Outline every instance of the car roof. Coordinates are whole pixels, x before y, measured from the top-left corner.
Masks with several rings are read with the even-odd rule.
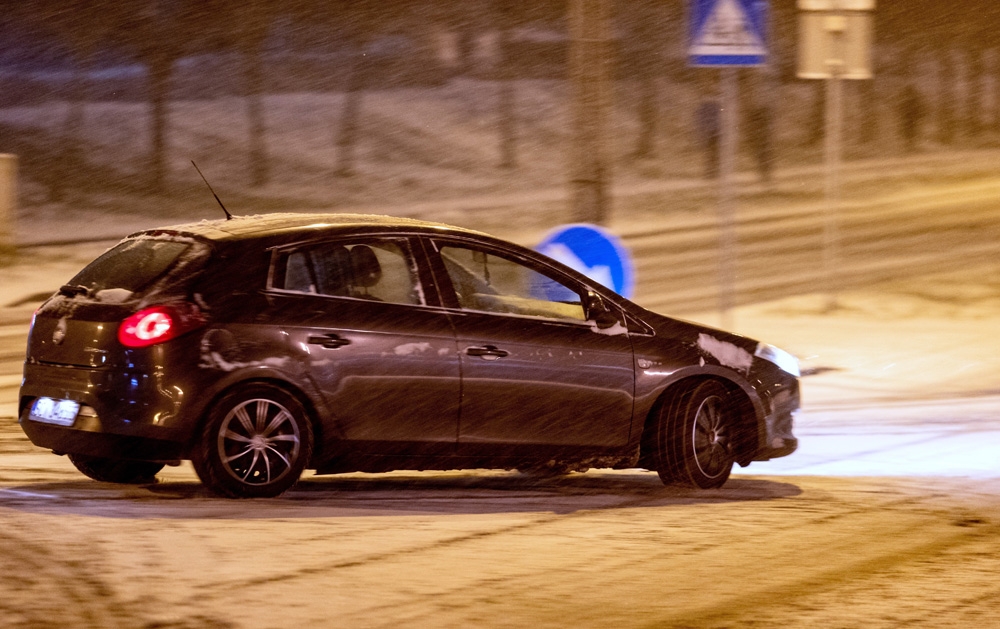
[[[216,241],[249,239],[277,235],[309,232],[315,230],[333,230],[342,229],[346,231],[368,228],[390,231],[400,230],[487,236],[483,233],[446,224],[403,217],[369,214],[345,213],[274,213],[269,214],[246,216],[234,216],[230,219],[215,219],[151,229],[135,233],[131,237],[162,234],[184,234]]]

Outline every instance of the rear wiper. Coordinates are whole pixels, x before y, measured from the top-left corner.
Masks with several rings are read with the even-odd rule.
[[[89,294],[89,288],[82,285],[77,285],[67,284],[60,287],[58,292],[63,295],[70,297],[81,295],[85,296]]]

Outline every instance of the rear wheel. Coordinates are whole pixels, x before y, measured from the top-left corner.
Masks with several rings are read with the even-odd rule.
[[[738,409],[729,392],[720,382],[710,380],[701,382],[673,393],[662,406],[657,425],[657,472],[665,484],[678,483],[701,488],[719,488],[729,479],[735,456],[735,443],[739,419]]]
[[[199,478],[213,492],[223,496],[236,498],[273,497],[281,494],[296,483],[312,454],[312,427],[305,409],[295,397],[275,386],[261,383],[242,387],[227,394],[214,405],[192,454],[192,461]]]
[[[79,471],[90,478],[98,481],[125,484],[145,484],[155,482],[155,476],[165,465],[161,463],[95,457],[79,454],[69,454],[68,458]]]

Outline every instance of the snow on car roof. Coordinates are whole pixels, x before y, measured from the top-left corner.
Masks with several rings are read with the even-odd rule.
[[[139,233],[146,233],[162,231],[187,233],[215,240],[219,240],[271,233],[309,229],[318,229],[337,226],[346,227],[392,227],[405,228],[409,227],[434,230],[456,231],[466,233],[479,233],[472,230],[445,224],[403,217],[369,214],[341,213],[275,213],[261,215],[235,216],[231,219],[214,219],[147,230]]]

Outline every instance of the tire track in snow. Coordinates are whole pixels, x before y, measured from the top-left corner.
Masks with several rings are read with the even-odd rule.
[[[65,627],[101,629],[135,623],[134,619],[116,597],[112,589],[96,572],[101,562],[91,555],[93,549],[88,549],[87,554],[68,557],[66,553],[58,554],[46,546],[36,543],[26,534],[21,534],[7,526],[0,530],[0,545],[3,549],[0,574],[0,615],[6,627]],[[81,551],[83,547],[73,545],[64,550]]]
[[[866,582],[902,566],[916,562],[931,562],[933,558],[977,542],[985,535],[996,536],[1000,531],[1000,526],[971,530],[958,528],[926,538],[928,530],[941,523],[931,522],[901,530],[887,531],[881,544],[853,545],[849,552],[839,545],[818,550],[805,562],[802,556],[788,557],[792,565],[776,571],[781,574],[803,574],[799,579],[790,580],[777,578],[766,587],[754,587],[752,581],[737,595],[704,607],[645,625],[649,629],[665,629],[676,627],[726,626],[739,620],[748,620],[799,599],[814,595],[825,590],[837,590],[846,586]],[[915,619],[927,624],[926,611],[920,611],[916,618],[902,622],[898,626],[909,626]],[[998,596],[1000,589],[983,595],[977,595],[969,601]],[[965,602],[954,605],[956,611],[964,606]],[[832,567],[815,569],[816,565]],[[947,610],[939,610],[939,616]]]
[[[609,507],[591,510],[581,510],[568,514],[555,513],[526,522],[483,531],[479,531],[452,536],[424,544],[411,546],[380,553],[373,553],[351,559],[342,560],[314,566],[304,567],[283,573],[266,576],[235,580],[208,586],[199,594],[189,599],[191,603],[200,603],[209,599],[222,597],[233,591],[241,591],[250,587],[261,587],[276,583],[328,574],[337,570],[344,570],[388,561],[400,557],[435,551],[477,541],[535,529],[570,518],[583,516],[597,510],[635,508],[664,498],[658,495],[654,497],[624,500]]]
[[[370,553],[351,558],[305,566],[263,576],[229,580],[222,582],[205,584],[199,593],[186,600],[185,605],[203,605],[211,601],[226,598],[236,591],[244,596],[249,588],[266,588],[272,585],[332,576],[338,572],[369,568],[378,565],[389,565],[398,560],[415,561],[418,557],[461,547],[471,547],[511,536],[540,533],[546,527],[557,526],[575,519],[588,518],[603,512],[618,512],[629,509],[664,506],[686,507],[695,504],[709,504],[750,502],[769,499],[740,496],[726,490],[707,492],[668,487],[641,496],[615,501],[611,504],[599,507],[582,508],[569,513],[553,513],[524,522],[483,531],[467,532],[426,543],[413,545],[382,552]],[[859,506],[837,513],[823,513],[809,519],[806,525],[822,525],[866,513],[871,507]],[[441,597],[460,597],[467,592],[475,592],[489,585],[494,579],[478,580],[471,580],[460,587],[440,592]],[[902,509],[916,506],[921,502],[921,498],[906,497],[882,502],[882,508]],[[426,605],[418,600],[377,606],[378,613],[382,614],[393,611],[405,611],[407,607]],[[775,529],[778,533],[802,526],[803,522],[797,521]],[[521,577],[531,579],[535,574],[527,571]],[[715,547],[707,546],[700,551],[709,551]],[[593,494],[585,494],[586,499],[593,498]]]
[[[613,589],[614,584],[630,583],[633,588],[640,572],[637,557],[607,557],[598,552],[596,558],[588,556],[570,558],[556,568],[547,564],[541,571],[504,569],[502,577],[478,578],[466,575],[458,586],[434,591],[433,603],[418,597],[391,604],[370,605],[346,617],[370,623],[372,618],[389,618],[393,620],[372,626],[393,627],[401,617],[410,626],[460,627],[474,625],[474,618],[490,617],[488,611],[479,611],[484,591],[493,600],[525,602],[543,598],[568,601],[580,596],[572,582],[564,584],[552,574],[574,574],[580,567],[583,574],[589,574],[599,562],[600,581]],[[775,541],[802,529],[826,527],[822,530],[845,531],[846,544],[851,544],[858,521],[863,521],[871,514],[872,505],[847,505],[834,502],[833,508],[847,507],[836,513],[826,512],[806,520],[795,520],[774,528],[768,540],[760,540],[760,547],[778,546]],[[575,618],[576,609],[562,608],[550,619],[528,615],[499,624],[503,626],[590,626],[595,624],[594,618]],[[936,519],[938,510],[921,508],[924,498],[907,497],[880,502],[877,508],[908,514],[919,521],[911,527],[919,530],[926,525],[926,521]],[[697,565],[702,557],[714,555],[723,548],[724,540],[711,537],[699,547],[685,549],[689,561]],[[643,581],[650,604],[655,605],[674,593],[660,591]],[[757,562],[750,560],[755,576],[759,570],[766,570],[772,556],[766,555]],[[675,548],[666,548],[659,558],[669,565],[674,561]],[[620,619],[625,625],[634,626],[628,615],[642,606],[637,603]],[[615,626],[614,616],[601,617],[600,626]],[[721,574],[706,575],[706,583],[710,586],[722,578]],[[643,555],[641,563],[648,568],[654,561],[653,556]],[[792,553],[791,562],[801,562],[804,556]],[[611,614],[611,608],[602,608],[599,614]],[[496,557],[496,553],[482,552],[483,557]],[[526,527],[512,533],[529,532]],[[686,626],[667,623],[659,626]],[[697,622],[690,626],[704,626]]]

